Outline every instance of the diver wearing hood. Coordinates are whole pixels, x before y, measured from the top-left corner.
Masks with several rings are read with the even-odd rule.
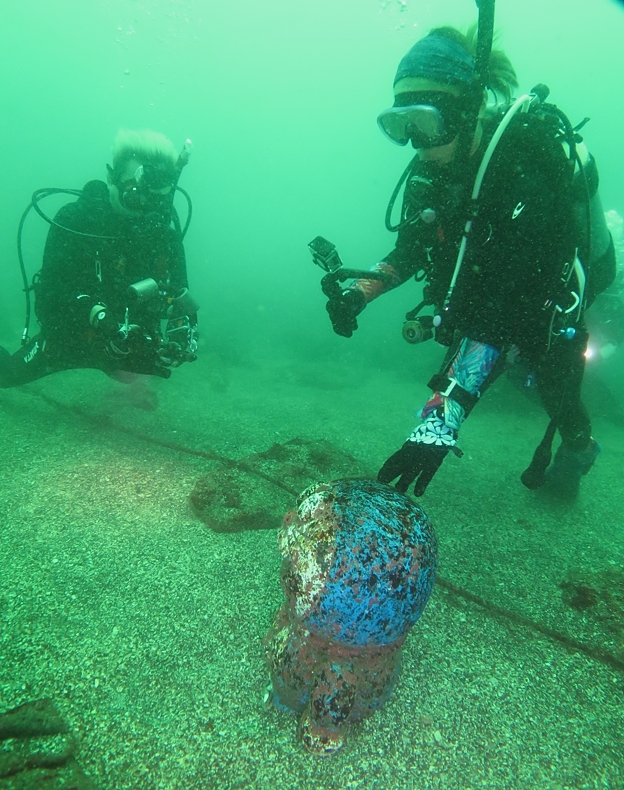
[[[349,337],[357,326],[356,316],[377,296],[413,277],[426,281],[421,304],[408,315],[403,335],[413,342],[433,336],[449,349],[441,369],[428,383],[434,393],[419,413],[422,420],[402,447],[385,462],[377,478],[385,484],[397,479],[396,487],[403,492],[414,482],[414,493],[421,496],[450,450],[461,456],[457,443],[460,426],[487,387],[513,358],[520,356],[533,374],[551,423],[538,460],[521,478],[529,488],[544,484],[575,496],[582,476],[588,472],[600,448],[591,435],[590,417],[580,398],[587,334],[583,321],[583,309],[612,281],[615,271],[613,246],[599,202],[597,168],[576,133],[555,106],[545,104],[547,89],[543,85],[513,103],[510,96],[517,85],[514,69],[502,50],[490,51],[487,74],[479,75],[475,66],[476,37],[448,27],[436,29],[416,44],[400,62],[394,81],[395,104],[377,118],[382,132],[397,145],[412,144],[417,153],[404,175],[406,182],[400,221],[392,226],[391,215],[397,185],[386,219],[388,229],[398,231],[395,249],[372,269],[385,274],[384,279],[359,279],[330,299],[327,308],[336,333]],[[549,470],[550,444],[557,428],[563,441]],[[495,93],[501,106],[487,113],[485,86]],[[431,305],[433,315],[417,317],[422,307]]]
[[[45,245],[42,268],[35,280],[35,311],[42,330],[11,357],[3,348],[0,352],[0,387],[16,386],[70,368],[98,368],[111,375],[119,371],[169,377],[171,368],[196,358],[197,338],[196,305],[189,296],[183,237],[173,200],[182,167],[188,162],[190,140],[180,157],[166,136],[152,131],[120,130],[114,144],[112,166],[108,165],[108,184],[97,180],[87,183],[76,200],[63,206],[52,220],[36,209],[51,225]],[[52,193],[64,190],[41,190]],[[161,321],[167,322],[163,331]]]

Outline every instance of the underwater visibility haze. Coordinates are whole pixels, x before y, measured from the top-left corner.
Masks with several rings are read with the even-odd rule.
[[[24,292],[16,252],[17,225],[37,188],[77,189],[106,175],[118,129],[150,129],[166,135],[179,152],[192,140],[192,152],[178,183],[192,198],[193,217],[184,242],[190,293],[199,305],[197,361],[172,369],[170,379],[143,377],[129,385],[94,370],[66,370],[14,389],[0,389],[0,790],[42,786],[135,790],[243,788],[401,790],[405,788],[561,790],[624,788],[624,492],[624,325],[616,343],[589,327],[597,351],[587,364],[583,394],[601,450],[576,499],[559,501],[529,490],[519,482],[549,422],[535,395],[516,375],[500,376],[461,430],[462,458],[451,454],[416,505],[376,483],[339,483],[357,503],[363,489],[370,498],[359,521],[322,497],[335,479],[372,477],[409,435],[445,352],[435,341],[411,346],[400,336],[404,317],[422,298],[422,285],[410,281],[368,307],[351,339],[334,334],[308,244],[318,234],[334,242],[346,267],[366,270],[389,253],[396,239],[383,225],[388,199],[414,151],[388,143],[375,120],[391,104],[396,65],[415,42],[440,24],[465,30],[478,19],[473,0],[282,0],[223,2],[208,0],[23,0],[3,8],[2,181],[0,185],[0,345],[15,352],[24,326]],[[602,202],[615,237],[624,215],[621,82],[624,71],[624,5],[614,0],[496,1],[495,45],[507,53],[519,77],[518,96],[542,82],[574,125],[589,118],[581,133],[598,164]],[[29,279],[40,269],[48,224],[31,211],[23,227],[22,248]],[[309,692],[331,725],[354,710],[347,739],[321,736],[301,712]],[[371,604],[343,585],[355,566],[365,569]],[[341,531],[340,513],[359,535],[372,523],[364,557]],[[73,196],[46,196],[39,205],[50,217]],[[336,587],[331,605],[317,592],[328,573]],[[311,677],[324,660],[326,687],[313,689]],[[175,202],[184,223],[188,207],[179,193]],[[623,242],[616,237],[621,284]],[[362,631],[340,620],[346,610]],[[293,704],[275,705],[279,689]],[[593,322],[612,338],[605,318]]]

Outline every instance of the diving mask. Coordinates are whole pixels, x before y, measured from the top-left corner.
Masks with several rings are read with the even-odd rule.
[[[132,177],[124,180],[118,185],[120,202],[125,209],[135,212],[142,213],[169,211],[176,180],[176,175],[171,169],[148,164],[140,164],[133,173]]]
[[[150,194],[167,195],[173,189],[177,175],[168,169],[148,164],[140,164],[134,172],[131,178],[124,179],[119,186],[124,193],[139,192],[146,194]]]
[[[466,117],[466,106],[462,99],[445,91],[418,91],[397,94],[394,106],[382,112],[378,117],[377,122],[383,134],[396,144],[404,146],[411,141],[414,148],[432,148],[448,144],[457,136]]]
[[[171,169],[149,164],[141,164],[137,169],[134,175],[134,179],[139,187],[150,192],[156,192],[160,194],[168,194],[172,189],[177,178],[177,174]]]

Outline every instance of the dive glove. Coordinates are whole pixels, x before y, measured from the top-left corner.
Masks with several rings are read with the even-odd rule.
[[[400,449],[385,461],[377,476],[379,482],[387,484],[399,477],[395,485],[398,492],[405,493],[414,480],[414,496],[421,496],[424,492],[450,450],[460,454],[460,450],[454,449],[457,442],[457,432],[447,426],[434,411],[419,425]]]
[[[356,317],[366,307],[366,300],[362,291],[357,288],[347,288],[331,298],[326,304],[326,308],[330,318],[334,331],[338,334],[345,337],[351,337],[353,333],[358,327]]]

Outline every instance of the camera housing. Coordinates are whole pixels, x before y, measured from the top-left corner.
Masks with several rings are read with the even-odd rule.
[[[327,272],[333,274],[344,265],[343,264],[334,244],[321,236],[317,236],[307,245],[312,255],[314,263]]]

